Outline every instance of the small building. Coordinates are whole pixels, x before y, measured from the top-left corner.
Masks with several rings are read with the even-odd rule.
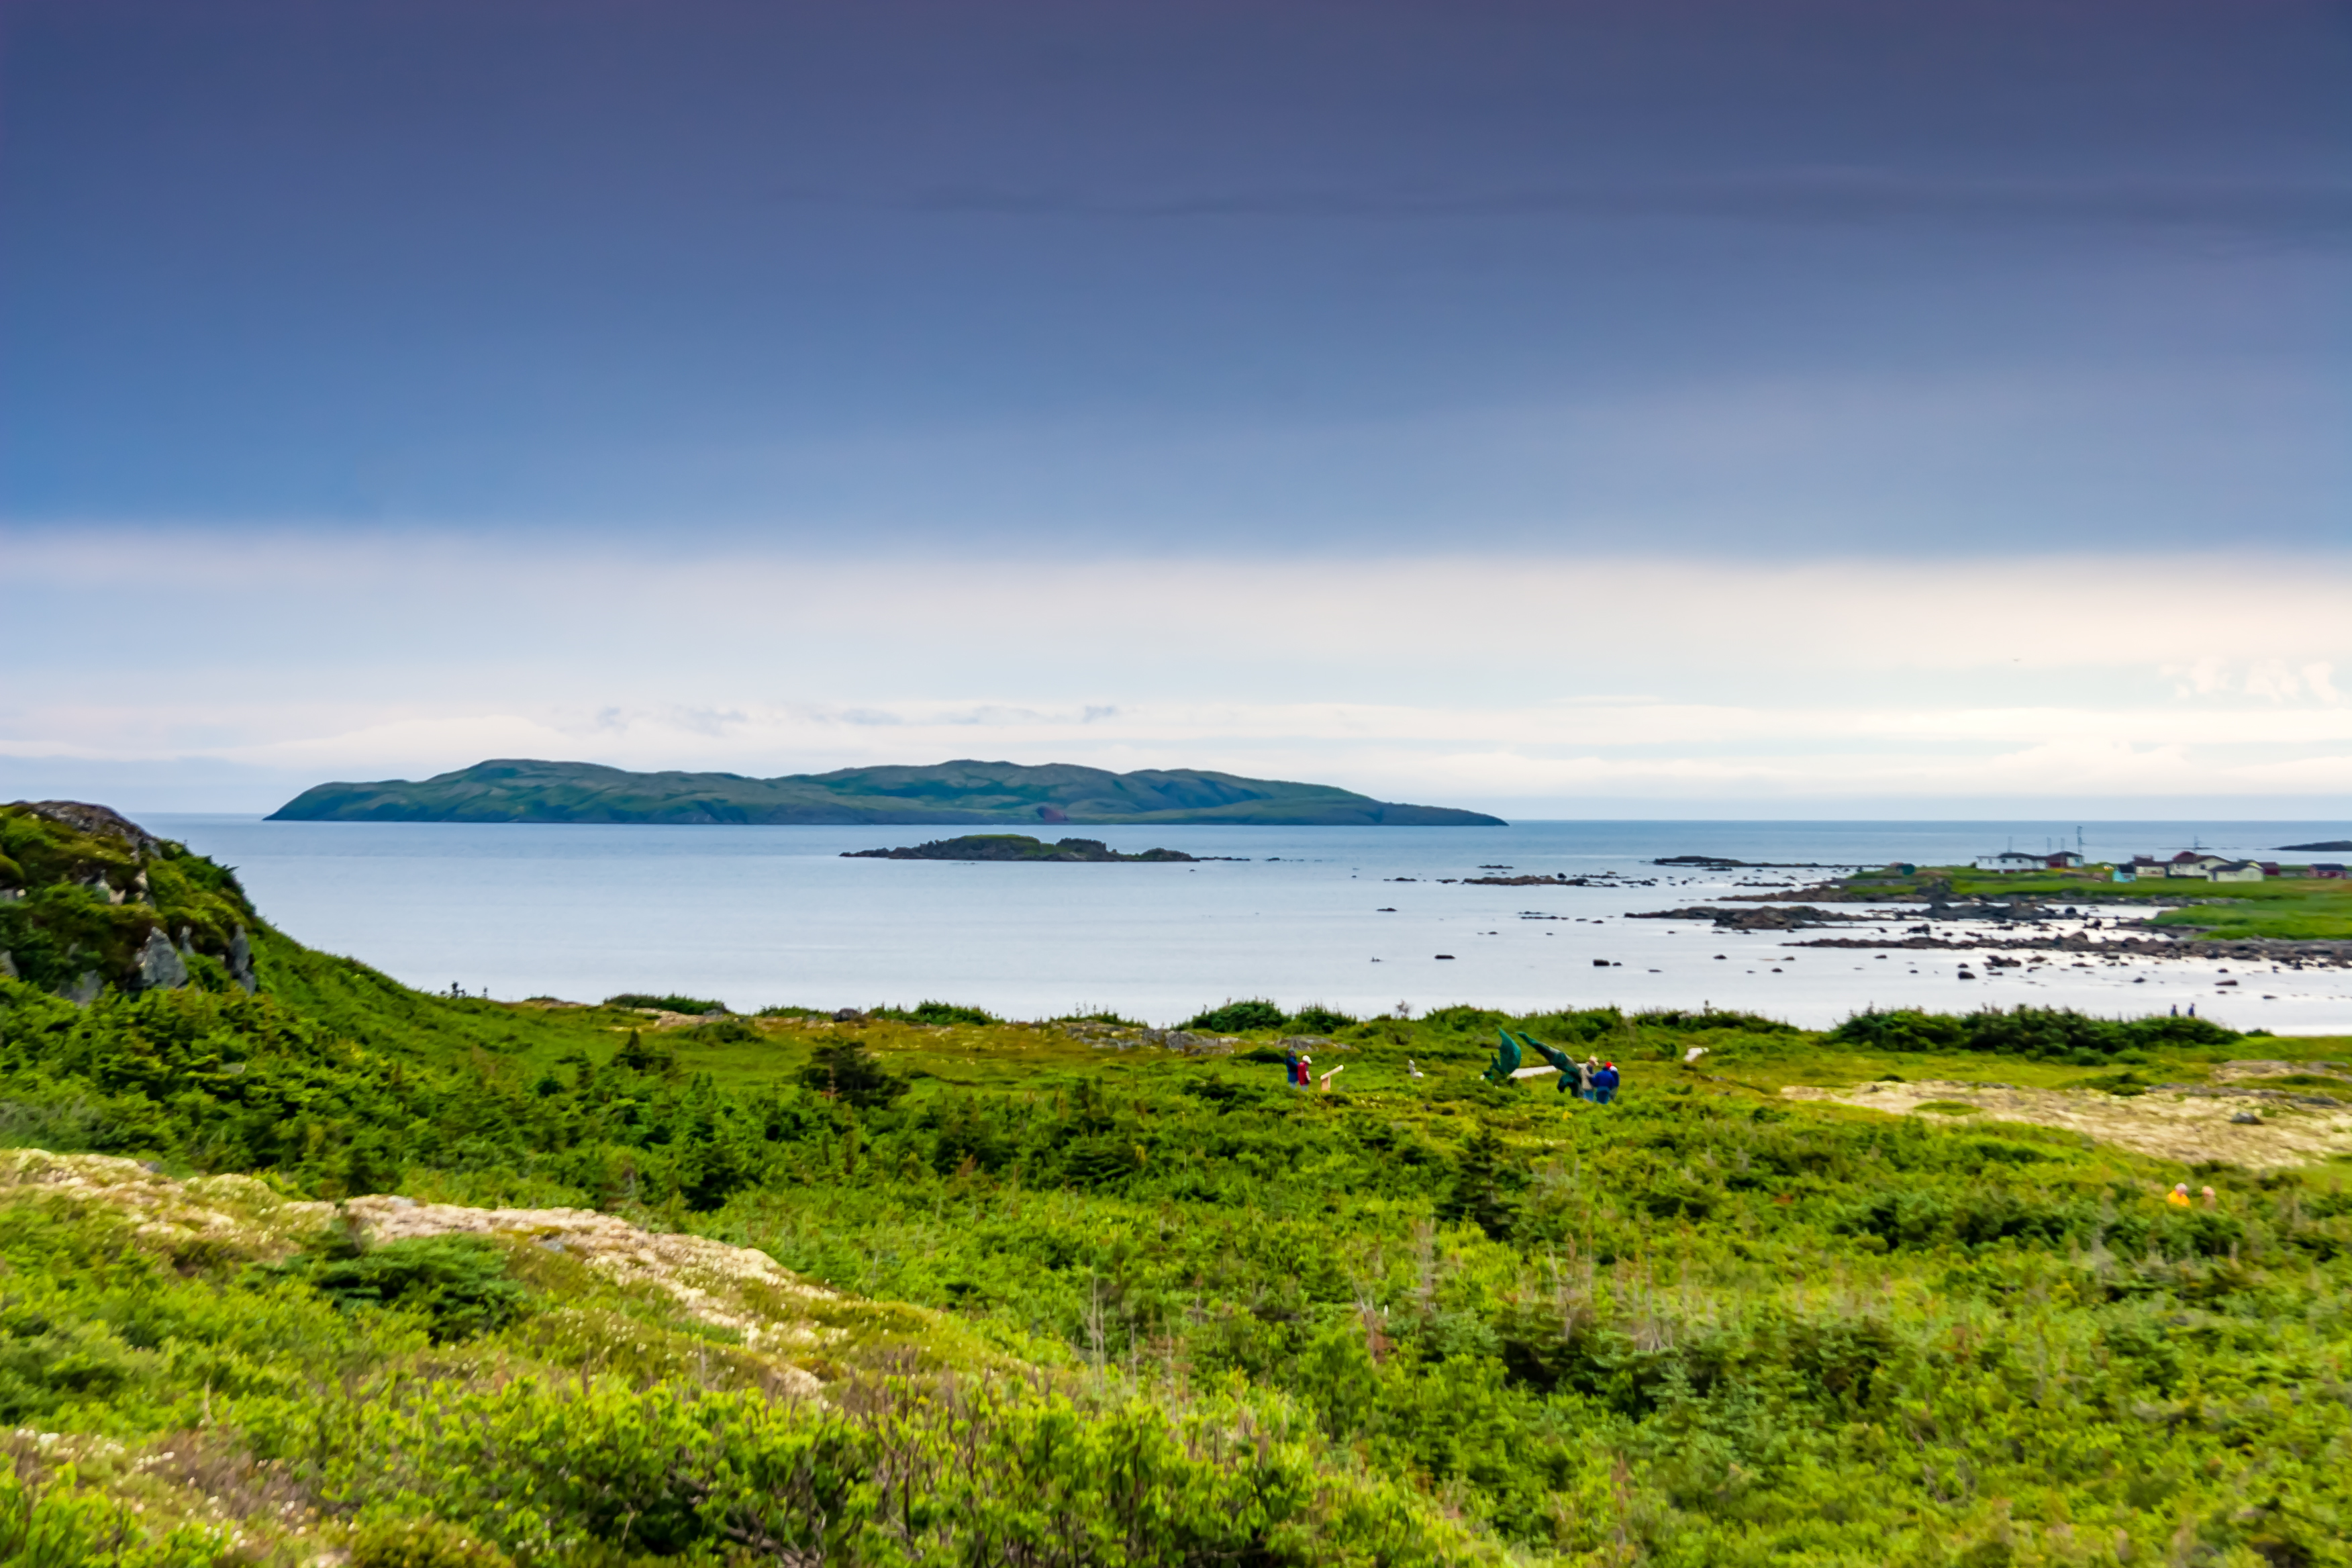
[[[2130,863],[2130,868],[2134,875],[2128,879],[2117,879],[2135,880],[2147,878],[2161,878],[2168,874],[2168,867],[2166,861],[2149,856],[2135,856]]]
[[[2062,850],[2050,853],[2042,858],[2043,865],[2050,868],[2073,868],[2081,867],[2084,863],[2084,857],[2077,852]]]
[[[2208,879],[2214,868],[2231,863],[2225,858],[2208,853],[2184,850],[2175,855],[2165,866],[2168,876]]]
[[[2137,879],[2137,868],[2134,863],[2119,863],[2107,868],[2110,880],[2116,882],[2135,882]]]
[[[2208,879],[2216,882],[2258,882],[2264,879],[2263,868],[2258,863],[2248,861],[2223,861],[2210,868],[2208,872]]]
[[[2345,879],[2347,876],[2347,867],[2341,863],[2315,863],[2305,869],[2308,876],[2315,879]]]
[[[1975,868],[1998,872],[2033,871],[2047,868],[2048,858],[2043,855],[2011,850],[1994,854],[1978,856],[1973,862]]]

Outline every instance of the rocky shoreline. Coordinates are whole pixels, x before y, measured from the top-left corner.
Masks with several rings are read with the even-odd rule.
[[[1835,913],[1807,905],[1786,907],[1747,907],[1733,909],[1702,906],[1664,910],[1626,911],[1625,919],[1706,921],[1719,929],[1741,931],[1786,931],[1838,924],[1867,922],[1877,917]]]
[[[2143,921],[2132,921],[2119,933],[2111,921],[2106,929],[2040,935],[1938,933],[1933,926],[1977,920],[2014,930],[2017,924],[2063,918],[2058,911],[2029,907],[1940,905],[1921,914],[1892,917],[1828,910],[1811,905],[1741,905],[1625,912],[1625,920],[1684,920],[1727,931],[1787,931],[1871,924],[1884,925],[1917,918],[1928,922],[1903,926],[1901,935],[1819,937],[1790,942],[1787,946],[1857,950],[1970,952],[2046,952],[2149,959],[2213,960],[2276,965],[2290,969],[2352,967],[2352,940],[2247,938],[2217,941],[2171,933]]]

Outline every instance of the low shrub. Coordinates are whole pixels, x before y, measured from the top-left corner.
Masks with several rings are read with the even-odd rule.
[[[480,1542],[459,1528],[436,1520],[381,1521],[362,1529],[352,1545],[349,1561],[350,1568],[509,1568],[511,1560],[499,1548]]]
[[[881,1008],[874,1010],[872,1016],[894,1021],[931,1026],[988,1026],[1003,1022],[1001,1018],[981,1008],[965,1006],[937,1001],[926,1001],[912,1009]]]
[[[496,1243],[479,1236],[448,1235],[400,1240],[371,1247],[354,1232],[338,1232],[277,1269],[301,1279],[341,1307],[399,1309],[424,1314],[436,1343],[459,1341],[500,1328],[521,1315],[528,1304],[528,1291],[508,1276],[504,1254]]]
[[[1229,1001],[1218,1007],[1199,1013],[1181,1026],[1183,1029],[1225,1034],[1256,1030],[1276,1030],[1285,1028],[1290,1022],[1289,1016],[1276,1005],[1265,999],[1249,999],[1239,1001]]]
[[[2241,1037],[2234,1032],[2200,1018],[2159,1016],[2130,1020],[2102,1019],[2069,1009],[2021,1006],[2011,1009],[1989,1008],[1967,1015],[1938,1014],[1909,1009],[1866,1011],[1851,1016],[1826,1036],[1825,1044],[1897,1052],[1974,1052],[2067,1061],[2090,1067],[2155,1046],[2222,1045]]]
[[[1793,1034],[1799,1032],[1793,1025],[1755,1014],[1731,1010],[1706,1010],[1653,1009],[1633,1015],[1635,1026],[1684,1031],[1728,1030],[1761,1034]]]
[[[802,1086],[859,1109],[874,1109],[887,1106],[908,1091],[908,1080],[887,1070],[864,1042],[852,1038],[830,1040],[817,1047],[808,1066],[799,1075]]]
[[[700,999],[676,994],[622,994],[606,998],[602,1005],[608,1007],[656,1010],[677,1013],[699,1015],[727,1010],[724,1004],[716,1000]]]

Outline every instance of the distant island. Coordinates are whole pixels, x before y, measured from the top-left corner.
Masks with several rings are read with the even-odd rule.
[[[530,760],[493,760],[424,780],[324,784],[306,791],[271,815],[270,820],[425,823],[1000,825],[1004,824],[1500,826],[1503,819],[1466,810],[1381,802],[1335,786],[1255,779],[1202,770],[1145,770],[1123,773],[1072,764],[1024,765],[967,759],[924,766],[887,766],[761,779],[723,773],[639,773],[590,763]]]
[[[1049,844],[1026,835],[999,834],[969,836],[929,842],[919,846],[844,852],[843,857],[932,860],[1030,862],[1192,862],[1196,858],[1180,851],[1158,847],[1132,855],[1112,851],[1100,840],[1069,837]]]
[[[2334,840],[2278,847],[2278,852],[2309,851],[2325,852],[2352,852],[2352,840]]]

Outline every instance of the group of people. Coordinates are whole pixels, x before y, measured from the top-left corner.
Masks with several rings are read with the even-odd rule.
[[[1578,1098],[1602,1106],[1613,1102],[1622,1079],[1614,1062],[1588,1056],[1582,1063],[1570,1061],[1565,1070],[1572,1073]],[[1286,1083],[1293,1088],[1309,1089],[1319,1087],[1310,1055],[1293,1047],[1286,1047],[1283,1058]],[[1345,1069],[1343,1063],[1320,1075],[1319,1089],[1329,1093],[1333,1078]],[[1425,1076],[1407,1058],[1407,1072],[1416,1079]],[[1555,1053],[1554,1061],[1562,1059]]]
[[[1286,1081],[1293,1087],[1302,1089],[1316,1088],[1318,1081],[1313,1070],[1311,1055],[1293,1048],[1286,1048],[1284,1056]],[[1320,1090],[1327,1093],[1330,1091],[1332,1079],[1344,1070],[1345,1063],[1329,1069],[1321,1075],[1319,1082]]]
[[[1605,1061],[1589,1056],[1584,1061],[1573,1064],[1577,1081],[1576,1092],[1579,1098],[1598,1104],[1605,1105],[1613,1101],[1621,1081],[1620,1073],[1612,1060]]]

